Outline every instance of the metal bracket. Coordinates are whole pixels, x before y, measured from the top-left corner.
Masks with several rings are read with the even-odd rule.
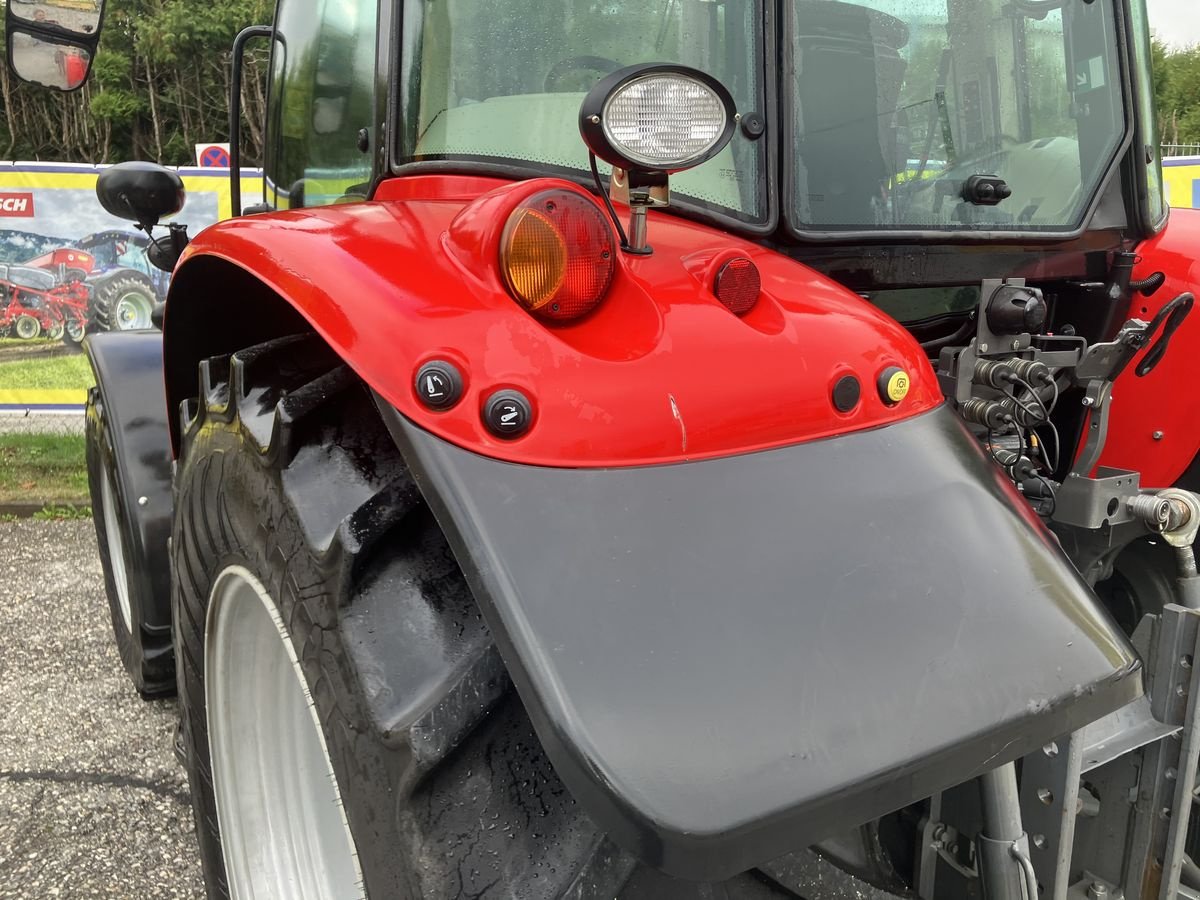
[[[1112,394],[1112,382],[1107,380],[1093,379],[1086,382],[1085,395],[1081,404],[1090,410],[1087,432],[1084,448],[1072,469],[1072,473],[1086,475],[1092,470],[1099,458],[1106,440],[1109,421],[1109,405]]]
[[[1163,878],[1159,896],[1161,900],[1173,900],[1177,897],[1196,780],[1196,769],[1200,756],[1200,715],[1197,710],[1200,699],[1200,680],[1194,662],[1200,654],[1200,627],[1195,626],[1200,617],[1200,610],[1187,610],[1186,614],[1196,629],[1196,636],[1190,645],[1190,653],[1184,653],[1165,661],[1172,668],[1187,672],[1189,676],[1186,680],[1186,710],[1180,742],[1165,742],[1165,746],[1178,749],[1174,770],[1175,791],[1170,812],[1163,867]],[[1177,688],[1176,693],[1177,702],[1182,699]]]
[[[1200,750],[1196,737],[1198,720],[1193,699],[1200,695],[1194,663],[1200,637],[1200,612],[1174,604],[1165,606],[1159,624],[1150,690],[1152,711],[1157,721],[1180,730],[1172,736],[1148,745],[1145,750],[1133,816],[1128,856],[1132,863],[1125,872],[1125,896],[1173,898],[1178,884],[1195,775],[1196,755]],[[1189,770],[1181,780],[1179,773],[1190,755]],[[1184,814],[1173,814],[1182,799]],[[1182,791],[1184,779],[1188,784],[1186,794]]]
[[[1070,871],[1075,832],[1075,822],[1079,806],[1079,791],[1082,768],[1084,732],[1077,732],[1052,742],[1024,758],[1020,793],[1023,822],[1031,844],[1031,859],[1045,900],[1066,900],[1070,883]]]
[[[1096,478],[1090,478],[1077,470],[1066,477],[1056,493],[1054,520],[1063,524],[1093,531],[1105,525],[1112,526],[1132,521],[1134,517],[1129,508],[1129,501],[1141,495],[1140,474],[1136,472],[1105,467],[1098,470]]]

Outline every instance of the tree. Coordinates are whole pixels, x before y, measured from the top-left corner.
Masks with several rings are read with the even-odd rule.
[[[1171,50],[1156,39],[1152,49],[1155,96],[1161,137],[1165,144],[1200,144],[1200,47]]]
[[[0,74],[3,156],[8,159],[114,162],[135,158],[179,165],[193,162],[193,144],[229,140],[228,113],[232,41],[241,27],[268,22],[273,4],[266,0],[207,0],[202,5],[184,0],[108,0],[101,44],[89,81],[80,91],[68,95],[20,82],[9,74],[6,61]],[[265,106],[266,49],[259,49],[247,56],[243,82],[243,147],[247,164],[261,160]]]

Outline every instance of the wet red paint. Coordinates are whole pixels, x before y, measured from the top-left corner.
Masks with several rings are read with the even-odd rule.
[[[1140,379],[1134,372],[1141,356],[1128,366],[1114,384],[1108,437],[1099,465],[1141,471],[1144,487],[1165,487],[1177,481],[1200,450],[1200,392],[1195,389],[1196,375],[1193,366],[1200,355],[1200,311],[1194,309],[1173,337],[1166,355],[1153,371]],[[1172,210],[1166,231],[1136,248],[1139,259],[1133,277],[1139,280],[1161,270],[1167,281],[1150,299],[1135,295],[1129,315],[1149,321],[1167,303],[1184,291],[1200,294],[1200,210]]]
[[[523,311],[507,292],[498,268],[500,236],[511,210],[531,195],[551,188],[591,196],[567,182],[544,178],[514,184],[480,177],[422,176],[387,181],[371,202],[241,218],[207,229],[193,242],[181,266],[201,255],[217,255],[251,271],[292,303],[370,386],[417,423],[447,440],[493,457],[553,466],[617,466],[672,462],[764,449],[882,425],[932,409],[943,401],[933,371],[917,343],[901,326],[852,293],[808,268],[757,244],[666,214],[651,213],[649,258],[620,254],[609,295],[587,318],[565,325],[548,324]],[[534,402],[534,426],[517,441],[497,441],[482,425],[479,406],[498,388],[518,388]],[[751,259],[761,273],[762,297],[745,316],[735,316],[711,294],[717,269],[736,255]],[[433,358],[454,362],[465,378],[465,397],[449,412],[429,412],[414,395],[414,372]],[[912,389],[897,407],[885,406],[874,386],[881,370],[898,365],[911,374]],[[845,374],[855,374],[863,386],[861,402],[847,414],[835,412],[830,396],[834,383]]]

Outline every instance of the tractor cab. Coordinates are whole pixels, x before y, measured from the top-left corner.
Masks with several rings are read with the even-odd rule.
[[[874,0],[858,4],[829,0],[793,0],[780,7],[754,0],[564,5],[560,15],[528,1],[399,5],[388,20],[404,39],[387,50],[399,90],[386,97],[376,76],[386,63],[374,57],[380,23],[371,0],[337,4],[337,13],[313,17],[310,4],[283,0],[276,27],[289,47],[276,47],[272,63],[265,207],[314,206],[369,195],[380,180],[397,175],[455,172],[504,177],[562,176],[592,187],[587,149],[580,139],[580,105],[597,80],[635,64],[675,64],[704,71],[730,92],[735,126],[726,146],[703,163],[670,177],[672,211],[774,244],[861,292],[1020,275],[1084,276],[1100,254],[1157,231],[1165,216],[1152,120],[1144,3],[1134,2],[1127,22],[1123,4],[1077,0]],[[645,128],[663,128],[663,117],[689,115],[686,107],[642,110]],[[988,246],[987,252],[958,253],[963,244]]]

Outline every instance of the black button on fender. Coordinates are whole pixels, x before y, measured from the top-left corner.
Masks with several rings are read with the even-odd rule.
[[[834,406],[839,412],[846,413],[852,411],[858,404],[861,394],[861,388],[859,380],[854,375],[844,375],[835,383],[832,393],[832,401]]]
[[[446,361],[432,361],[422,366],[418,371],[415,382],[416,393],[421,402],[430,409],[438,411],[449,409],[459,401],[463,392],[463,380],[456,367]]]
[[[495,436],[504,439],[514,439],[527,432],[532,420],[532,408],[527,398],[517,390],[501,390],[491,395],[484,405],[483,414],[484,423]]]

